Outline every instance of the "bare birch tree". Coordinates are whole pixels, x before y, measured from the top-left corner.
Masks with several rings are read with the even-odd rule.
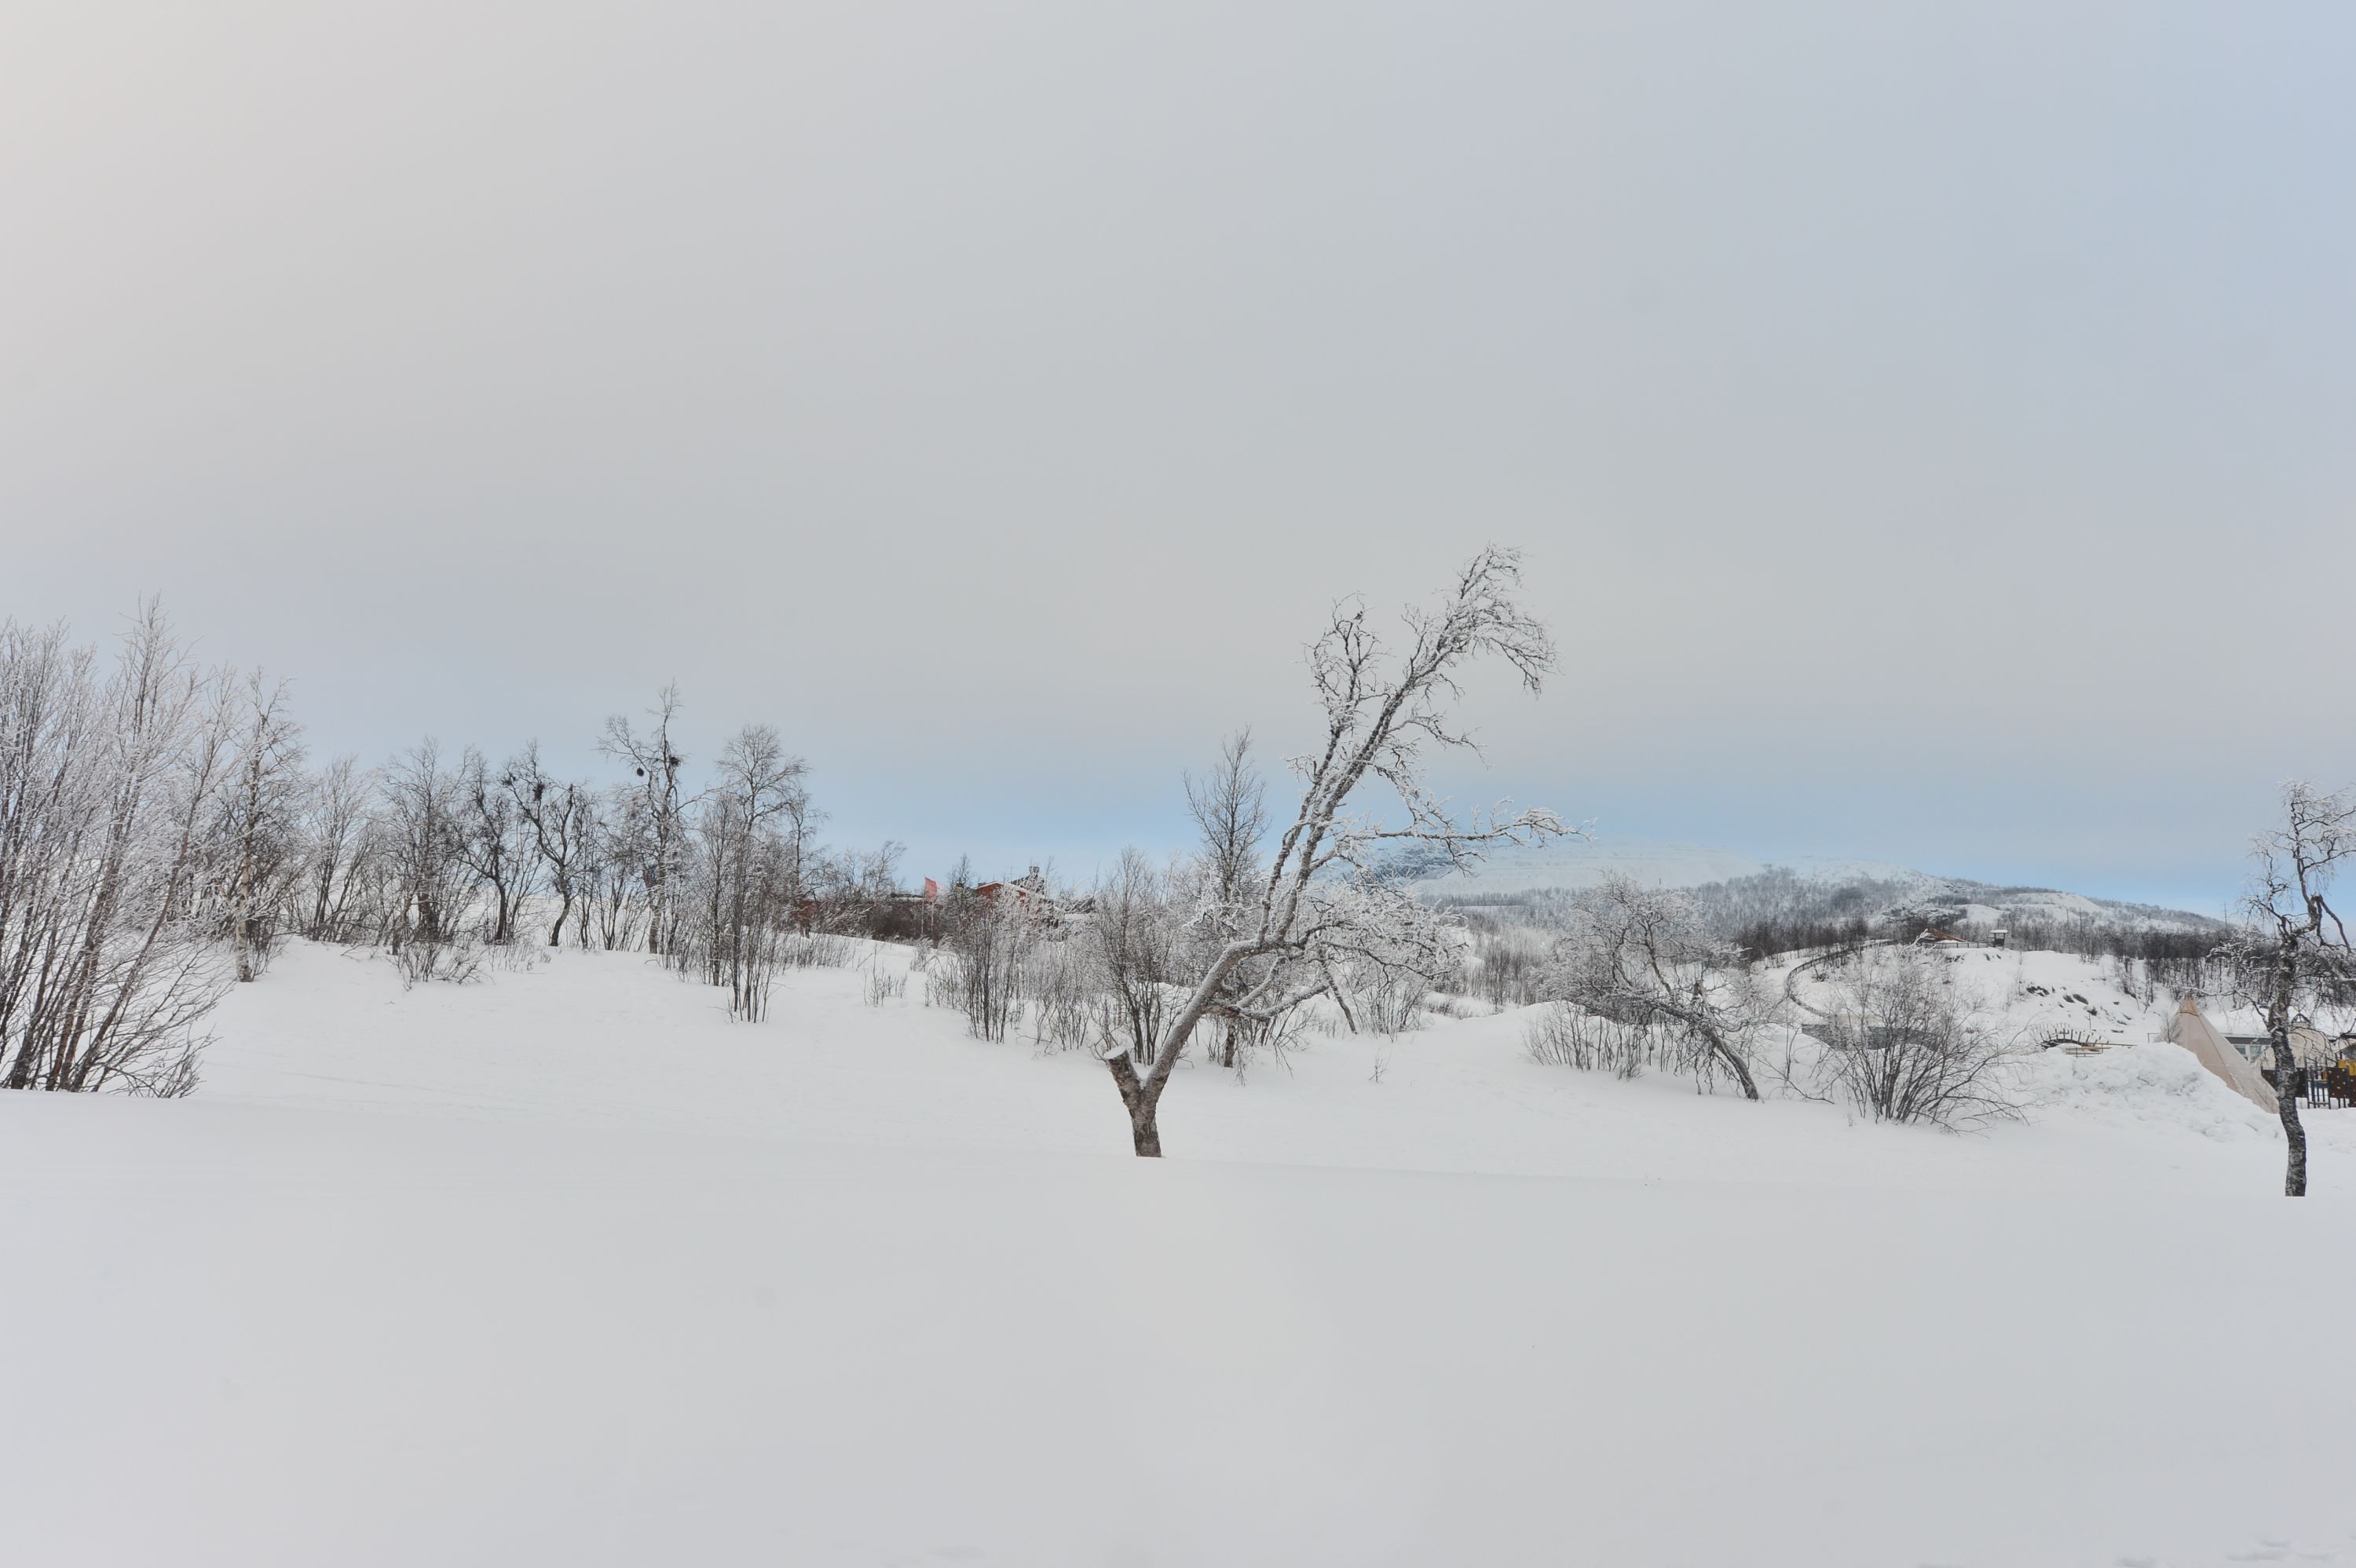
[[[1126,1051],[1138,1066],[1150,1069],[1161,1040],[1174,987],[1183,977],[1183,938],[1164,873],[1140,850],[1126,848],[1111,872],[1099,880],[1093,895],[1093,911],[1077,938],[1089,958],[1088,976],[1099,993],[1095,1028],[1102,1053]]]
[[[1886,946],[1861,951],[1840,994],[1840,1003],[1823,1024],[1812,1026],[1826,1048],[1819,1066],[1826,1086],[1867,1118],[1962,1130],[2023,1117],[2026,1110],[2007,1081],[2017,1031],[2002,1029],[1998,1018],[1982,1014],[1956,994],[1949,959],[1909,946]]]
[[[646,914],[647,892],[633,839],[626,826],[631,819],[630,803],[635,792],[614,792],[592,799],[583,875],[586,896],[584,923],[594,932],[595,944],[607,952],[634,948]]]
[[[354,755],[338,755],[312,778],[305,801],[302,934],[315,941],[346,942],[362,938],[382,939],[386,914],[366,895],[380,836],[371,812],[379,781],[373,771],[360,768]]]
[[[1197,827],[1204,906],[1192,923],[1193,937],[1215,950],[1242,932],[1249,919],[1251,893],[1261,872],[1261,847],[1269,828],[1265,781],[1251,758],[1252,737],[1248,729],[1237,731],[1223,744],[1217,763],[1201,778],[1187,774],[1183,781],[1189,812]],[[1226,1069],[1239,1068],[1244,1052],[1267,1040],[1274,1022],[1215,1012],[1206,1020],[1215,1034],[1207,1048],[1214,1063]],[[1240,976],[1231,976],[1227,986],[1232,992],[1242,983]]]
[[[1041,933],[1027,900],[1001,887],[999,897],[984,898],[961,882],[953,887],[943,918],[940,949],[926,972],[927,1002],[954,1006],[964,1013],[969,1033],[976,1039],[1001,1042],[1021,1023],[1025,999],[1025,971]]]
[[[799,898],[804,837],[812,816],[805,762],[786,752],[776,731],[767,725],[746,725],[721,752],[715,782],[704,798],[696,829],[701,862],[692,942],[678,951],[700,960],[707,982],[730,989],[732,1017],[756,1022],[764,1015],[778,951]]]
[[[1460,868],[1471,868],[1490,845],[1543,839],[1567,831],[1554,813],[1535,809],[1507,816],[1504,805],[1461,824],[1425,778],[1430,751],[1473,746],[1450,717],[1463,667],[1483,656],[1501,658],[1535,694],[1557,660],[1547,628],[1519,603],[1519,553],[1492,547],[1471,559],[1436,608],[1405,611],[1405,645],[1395,656],[1367,623],[1364,606],[1344,603],[1308,652],[1311,677],[1327,723],[1319,749],[1293,761],[1302,796],[1236,931],[1200,962],[1162,1031],[1151,1065],[1141,1072],[1128,1049],[1104,1058],[1130,1119],[1135,1154],[1159,1157],[1158,1103],[1195,1029],[1207,1017],[1266,1020],[1338,989],[1337,970],[1353,963],[1445,971],[1459,949],[1443,922],[1382,873],[1381,857],[1409,844]],[[1353,813],[1354,797],[1369,777],[1388,787],[1402,814],[1387,825]]]
[[[546,944],[552,948],[562,944],[564,929],[577,904],[581,906],[579,938],[582,947],[588,946],[588,898],[597,823],[594,792],[584,784],[552,779],[542,768],[536,739],[505,766],[505,783],[559,904]]]
[[[303,769],[302,729],[291,713],[286,682],[267,682],[258,669],[247,679],[242,691],[243,712],[233,787],[227,792],[222,829],[227,841],[224,897],[236,978],[241,983],[255,980],[267,960],[275,925],[303,869],[302,818],[308,782]]]
[[[385,860],[396,904],[388,938],[396,954],[408,943],[444,945],[459,936],[474,877],[465,859],[465,797],[461,774],[445,763],[437,742],[429,736],[387,766],[380,784]]]
[[[600,752],[631,767],[636,777],[618,793],[614,851],[634,862],[629,870],[642,884],[647,901],[648,952],[659,957],[669,953],[678,924],[674,893],[686,848],[687,817],[680,774],[686,762],[672,736],[672,726],[682,705],[676,684],[665,685],[651,713],[652,727],[641,734],[624,715],[609,717]]]
[[[519,908],[530,894],[538,865],[530,827],[519,811],[512,774],[492,768],[478,749],[469,745],[464,752],[459,772],[461,805],[460,857],[480,885],[492,894],[487,939],[497,946],[511,942]]]
[[[92,651],[70,646],[62,628],[37,634],[0,624],[0,1083],[11,1088],[72,1092],[112,1088],[166,1095],[193,1086],[198,1026],[228,983],[214,944],[197,918],[212,827],[230,770],[236,728],[227,682],[195,667],[158,606],[150,602],[123,635],[113,674],[101,684]]]
[[[2356,957],[2348,931],[2328,900],[2340,868],[2356,859],[2356,791],[2324,793],[2296,780],[2282,787],[2283,823],[2253,840],[2254,869],[2243,900],[2244,931],[2231,949],[2243,973],[2254,981],[2255,999],[2265,1011],[2279,1115],[2286,1139],[2286,1195],[2298,1197],[2308,1191],[2307,1139],[2299,1110],[2300,1066],[2291,1040],[2303,986],[2356,976]]]

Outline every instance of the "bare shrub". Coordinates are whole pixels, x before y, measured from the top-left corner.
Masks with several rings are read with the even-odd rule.
[[[1548,967],[1547,937],[1529,926],[1504,926],[1492,918],[1466,919],[1472,944],[1462,981],[1463,988],[1497,1009],[1527,1005],[1540,999]]]
[[[886,1002],[905,1000],[909,972],[872,963],[864,971],[862,993],[866,1006],[881,1008]]]
[[[1431,982],[1425,974],[1375,970],[1348,975],[1337,994],[1349,1021],[1361,1030],[1394,1037],[1423,1027],[1423,1004]]]
[[[1001,1042],[1020,1024],[1023,1012],[1023,964],[1037,933],[1024,902],[1011,896],[989,902],[968,896],[948,919],[943,944],[926,968],[927,1005],[951,1006],[965,1015],[969,1034],[978,1039]]]
[[[1457,994],[1432,993],[1426,996],[1421,1004],[1425,1012],[1457,1020],[1490,1015],[1498,1009],[1476,997]]]
[[[926,1005],[949,1008],[965,1015],[969,1032],[976,1039],[1001,1042],[1022,1021],[1023,1005],[1012,966],[994,961],[990,954],[976,955],[943,950],[926,969]]]
[[[1306,1048],[1309,1035],[1336,1039],[1342,1031],[1343,1021],[1332,1012],[1309,1002],[1263,1020],[1247,1020],[1248,1034],[1234,1041],[1236,1047],[1227,1058],[1237,1084],[1248,1083],[1252,1069],[1261,1061],[1290,1070],[1291,1054]]]
[[[1103,1054],[1124,1051],[1138,1066],[1152,1065],[1182,965],[1182,923],[1172,895],[1173,879],[1136,848],[1129,848],[1095,890],[1093,912],[1079,940],[1094,973],[1085,983],[1091,992],[1102,992],[1102,1000],[1089,1008]]]
[[[1558,1001],[1540,1007],[1525,1028],[1525,1044],[1533,1058],[1543,1064],[1610,1072],[1622,1080],[1637,1078],[1656,1053],[1657,1043],[1644,1028],[1588,1014],[1567,1002]]]
[[[439,941],[411,939],[391,949],[389,955],[405,991],[424,981],[458,985],[470,983],[482,978],[486,957],[484,946],[471,933]]]
[[[727,968],[731,1017],[742,1021],[758,1022],[766,1017],[776,973],[784,963],[789,937],[770,925],[756,925],[732,936]],[[696,923],[691,920],[681,923],[688,933],[680,945],[683,951],[695,942]]]
[[[551,961],[548,950],[532,945],[511,942],[504,944],[487,945],[482,950],[483,959],[489,968],[503,973],[528,973],[541,968]]]
[[[851,968],[858,960],[858,944],[851,938],[834,932],[791,933],[784,938],[780,951],[780,961],[784,966],[795,968]]]
[[[1819,1031],[1826,1047],[1820,1065],[1828,1089],[1870,1120],[1928,1124],[1955,1131],[2023,1117],[2023,1106],[2008,1092],[2005,1078],[2011,1040],[1958,1000],[1944,963],[1911,949],[1890,947],[1860,962],[1840,1008]]]
[[[1023,988],[1029,1006],[1033,1040],[1044,1051],[1087,1047],[1095,1038],[1101,998],[1095,987],[1096,975],[1087,952],[1077,943],[1069,939],[1039,941],[1023,964]]]

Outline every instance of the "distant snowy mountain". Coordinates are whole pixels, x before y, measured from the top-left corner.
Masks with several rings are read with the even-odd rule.
[[[1779,865],[1810,880],[1899,881],[1922,878],[1923,873],[1888,862],[1824,857],[1798,857],[1770,862],[1739,850],[1599,835],[1588,840],[1563,840],[1536,848],[1507,848],[1491,855],[1472,880],[1451,873],[1430,878],[1419,885],[1439,891],[1468,895],[1475,891],[1515,892],[1592,886],[1617,871],[1655,887],[1687,888],[1761,874]]]
[[[1591,887],[1616,871],[1656,887],[1692,889],[1762,880],[1753,897],[1795,883],[1801,901],[1813,904],[1836,890],[1855,888],[1866,894],[1863,906],[1883,914],[1919,912],[1934,920],[1984,927],[2023,922],[2197,930],[2214,927],[2217,921],[2194,912],[2109,900],[2056,889],[1990,884],[1871,859],[1803,855],[1769,861],[1740,850],[1601,836],[1494,854],[1472,878],[1448,871],[1416,883],[1429,892],[1467,901],[1492,894],[1504,898]]]

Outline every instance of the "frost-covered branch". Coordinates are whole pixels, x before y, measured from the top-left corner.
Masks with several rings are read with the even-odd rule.
[[[1132,1051],[1107,1059],[1131,1118],[1135,1151],[1149,1156],[1161,1152],[1155,1115],[1160,1094],[1197,1027],[1207,1018],[1266,1020],[1280,1008],[1333,990],[1335,971],[1352,963],[1409,976],[1439,974],[1456,955],[1440,921],[1379,872],[1379,853],[1411,845],[1456,868],[1472,869],[1494,845],[1537,843],[1568,831],[1554,813],[1498,807],[1460,822],[1425,780],[1433,749],[1473,749],[1472,738],[1450,717],[1466,661],[1487,656],[1504,660],[1534,694],[1556,666],[1557,653],[1543,624],[1521,603],[1519,552],[1492,546],[1468,560],[1437,606],[1406,610],[1404,647],[1395,655],[1371,627],[1363,603],[1345,600],[1307,651],[1306,662],[1325,729],[1320,746],[1290,760],[1302,789],[1299,806],[1280,833],[1255,894],[1222,902],[1216,918],[1223,940],[1206,950],[1141,1074]],[[1349,808],[1369,778],[1389,788],[1405,817],[1389,827]]]

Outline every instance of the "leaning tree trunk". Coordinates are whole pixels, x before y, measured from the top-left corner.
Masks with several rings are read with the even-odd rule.
[[[1744,1096],[1751,1101],[1759,1101],[1762,1097],[1754,1077],[1742,1056],[1720,1038],[1713,1038],[1713,1046],[1721,1062],[1736,1079]]]
[[[1113,1054],[1106,1060],[1131,1123],[1134,1155],[1142,1157],[1160,1157],[1162,1154],[1156,1118],[1160,1094],[1168,1079],[1161,1073],[1141,1082],[1129,1052],[1123,1051]]]
[[[1672,1023],[1701,1037],[1710,1057],[1730,1072],[1747,1099],[1756,1102],[1762,1098],[1755,1078],[1743,1056],[1708,1012],[1706,1005],[1697,1000],[1693,1007],[1675,1006],[1663,1009]]]

